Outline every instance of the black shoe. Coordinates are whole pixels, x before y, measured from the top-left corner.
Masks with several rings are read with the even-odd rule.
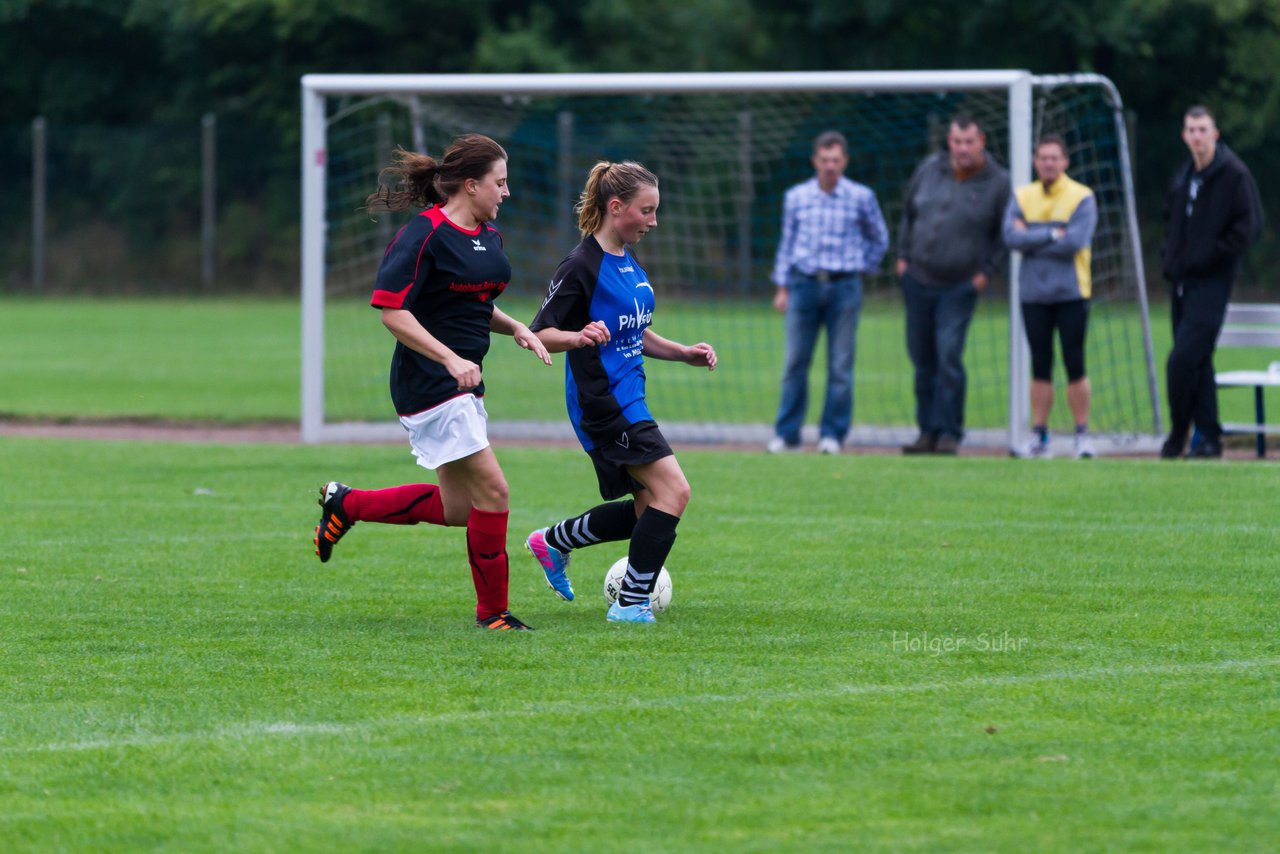
[[[1221,443],[1216,441],[1207,440],[1202,442],[1187,454],[1187,459],[1221,459],[1223,455],[1223,447]]]
[[[935,452],[937,441],[937,437],[922,432],[915,441],[901,448],[903,454],[912,455],[931,454]]]
[[[1182,458],[1183,454],[1183,443],[1168,438],[1162,445],[1160,453],[1160,459],[1165,460],[1177,460]]]
[[[488,618],[476,621],[476,627],[485,629],[502,630],[533,631],[532,627],[525,624],[507,610]]]
[[[314,535],[315,552],[323,563],[329,560],[334,546],[338,541],[355,523],[350,521],[343,507],[343,499],[352,489],[341,482],[330,482],[321,487],[319,504],[322,508],[322,515]]]
[[[957,455],[959,446],[959,440],[952,436],[942,436],[937,439],[935,444],[933,453],[940,455]]]

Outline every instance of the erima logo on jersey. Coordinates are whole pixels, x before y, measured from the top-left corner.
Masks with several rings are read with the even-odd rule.
[[[626,265],[628,266],[620,267],[618,270],[619,273],[630,273],[634,272],[634,267],[630,265]]]
[[[473,251],[487,251],[486,247],[482,246],[480,239],[472,239],[473,247]]]
[[[543,309],[553,299],[564,280],[563,278],[559,281],[552,279],[549,286],[547,294],[542,304]]]
[[[635,313],[630,315],[619,315],[618,327],[619,331],[630,329],[640,329],[650,323],[652,318],[652,310],[644,310],[637,301],[632,300],[635,307]]]
[[[615,440],[615,443],[619,445],[625,449],[629,449],[629,438],[628,434],[624,431],[619,438]]]

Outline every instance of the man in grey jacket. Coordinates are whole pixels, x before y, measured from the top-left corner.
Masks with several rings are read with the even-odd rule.
[[[906,192],[898,237],[897,268],[904,294],[908,351],[915,369],[916,415],[920,436],[902,450],[909,454],[955,454],[964,435],[964,410],[967,379],[963,362],[965,340],[978,297],[1001,266],[1007,253],[1002,240],[1001,223],[1010,192],[1009,173],[985,152],[985,135],[972,115],[956,115],[949,124],[946,150],[929,156],[917,167]]]

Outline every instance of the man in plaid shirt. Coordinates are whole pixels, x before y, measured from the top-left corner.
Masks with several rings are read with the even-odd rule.
[[[816,176],[789,189],[785,196],[781,237],[772,278],[777,287],[773,302],[775,309],[786,314],[786,354],[780,402],[773,439],[767,444],[770,453],[798,450],[807,406],[809,369],[820,328],[826,327],[828,377],[817,448],[820,453],[838,454],[851,427],[853,404],[853,370],[857,328],[862,301],[862,273],[876,271],[888,247],[889,234],[873,190],[842,176],[849,161],[847,140],[839,132],[827,131],[815,138],[811,160]]]

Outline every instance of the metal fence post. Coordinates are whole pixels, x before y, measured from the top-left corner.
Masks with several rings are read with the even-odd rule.
[[[426,137],[423,119],[423,110],[421,99],[416,94],[410,98],[409,107],[414,152],[427,153]]]
[[[375,175],[380,175],[383,168],[387,166],[390,161],[393,146],[392,137],[391,116],[386,113],[382,113],[377,116],[375,145],[373,169]],[[383,212],[377,221],[377,229],[379,236],[379,245],[384,248],[390,244],[394,234],[393,225],[393,215],[389,212]]]
[[[212,289],[215,280],[216,262],[216,190],[217,186],[216,167],[217,156],[216,149],[217,124],[216,115],[211,112],[204,115],[201,122],[202,130],[202,172],[203,176],[202,217],[202,285],[205,290]]]
[[[32,123],[32,290],[37,293],[43,290],[45,274],[47,199],[47,123],[45,117],[37,117]]]
[[[557,114],[557,186],[555,212],[555,233],[558,246],[570,246],[576,233],[576,219],[573,211],[575,191],[575,179],[573,173],[573,157],[575,116],[572,111],[564,110]]]
[[[753,229],[752,215],[754,198],[753,149],[753,117],[751,112],[745,110],[738,113],[739,141],[739,197],[737,203],[738,232],[737,237],[737,266],[738,286],[741,293],[749,293],[754,277],[752,266],[752,247]]]

